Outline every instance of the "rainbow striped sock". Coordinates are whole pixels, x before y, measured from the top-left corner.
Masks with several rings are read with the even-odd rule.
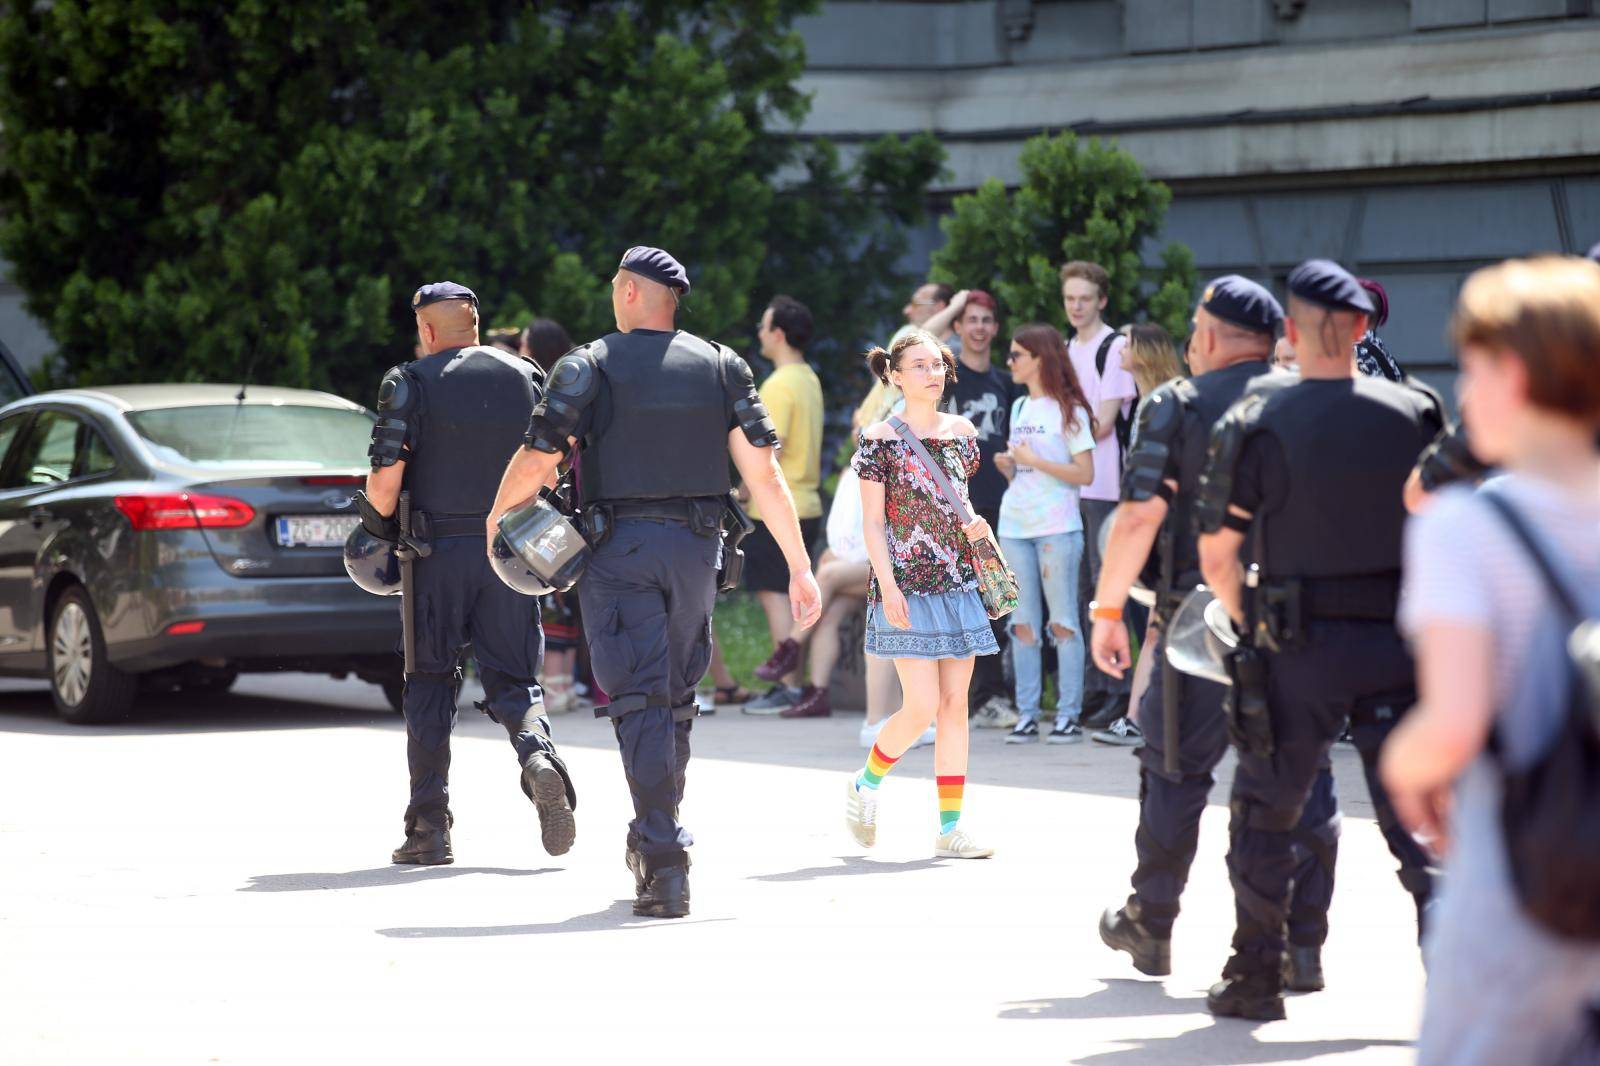
[[[965,776],[961,775],[943,776],[936,776],[940,810],[940,835],[949,833],[957,823],[960,817],[964,788]]]
[[[869,754],[868,760],[858,779],[857,785],[858,789],[863,787],[875,789],[879,787],[883,778],[898,760],[885,755],[877,744],[874,744]]]

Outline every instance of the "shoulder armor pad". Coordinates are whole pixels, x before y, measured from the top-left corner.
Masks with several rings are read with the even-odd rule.
[[[380,417],[373,428],[368,457],[374,467],[387,467],[409,457],[406,440],[411,428],[409,422],[420,403],[421,395],[418,385],[405,365],[397,365],[386,373],[380,385],[377,406]]]
[[[541,399],[534,408],[524,442],[527,447],[552,454],[565,454],[569,448],[568,439],[576,434],[582,415],[593,403],[599,391],[601,374],[593,351],[594,345],[576,348],[556,362],[552,368]]]
[[[716,344],[722,362],[725,393],[734,420],[752,445],[765,448],[782,446],[777,430],[755,387],[753,373],[748,363],[730,349]]]
[[[1201,476],[1193,512],[1196,533],[1212,533],[1222,528],[1232,494],[1235,466],[1244,443],[1258,421],[1268,399],[1260,393],[1247,393],[1232,405],[1212,429],[1206,466]]]
[[[1124,501],[1145,501],[1158,494],[1165,479],[1181,430],[1186,403],[1193,390],[1186,393],[1178,387],[1182,382],[1165,384],[1154,390],[1139,408],[1138,431],[1134,445],[1124,464],[1121,497]]]

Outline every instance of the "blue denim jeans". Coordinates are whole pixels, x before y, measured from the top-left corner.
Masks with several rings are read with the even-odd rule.
[[[1057,726],[1078,720],[1082,711],[1084,639],[1078,628],[1078,581],[1085,536],[1079,531],[1034,538],[1001,538],[1001,547],[1019,582],[1019,606],[1008,619],[1016,683],[1016,705],[1021,721],[1038,720],[1041,714],[1042,684],[1042,649],[1047,643],[1055,646],[1058,666]],[[1016,627],[1025,626],[1031,630],[1031,641],[1017,640]],[[1067,636],[1056,636],[1053,625],[1066,630]],[[1047,604],[1049,620],[1044,619]]]

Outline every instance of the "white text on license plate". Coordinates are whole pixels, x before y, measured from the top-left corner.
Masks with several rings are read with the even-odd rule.
[[[286,547],[325,547],[342,546],[349,535],[361,521],[357,515],[309,515],[305,516],[279,516],[276,521],[277,544]]]

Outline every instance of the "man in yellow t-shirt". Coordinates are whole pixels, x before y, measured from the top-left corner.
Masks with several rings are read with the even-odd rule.
[[[793,496],[803,535],[808,545],[816,541],[823,515],[820,491],[824,400],[819,378],[802,354],[812,335],[812,315],[806,307],[789,296],[778,295],[765,308],[757,331],[762,353],[776,367],[757,389],[780,437],[779,463]],[[788,597],[789,578],[786,563],[753,502],[748,508],[756,530],[742,543],[745,554],[744,587],[755,593],[766,615],[775,652],[793,650],[793,662],[770,692],[745,706],[744,713],[777,715],[800,699],[800,648],[791,638],[794,624]]]

